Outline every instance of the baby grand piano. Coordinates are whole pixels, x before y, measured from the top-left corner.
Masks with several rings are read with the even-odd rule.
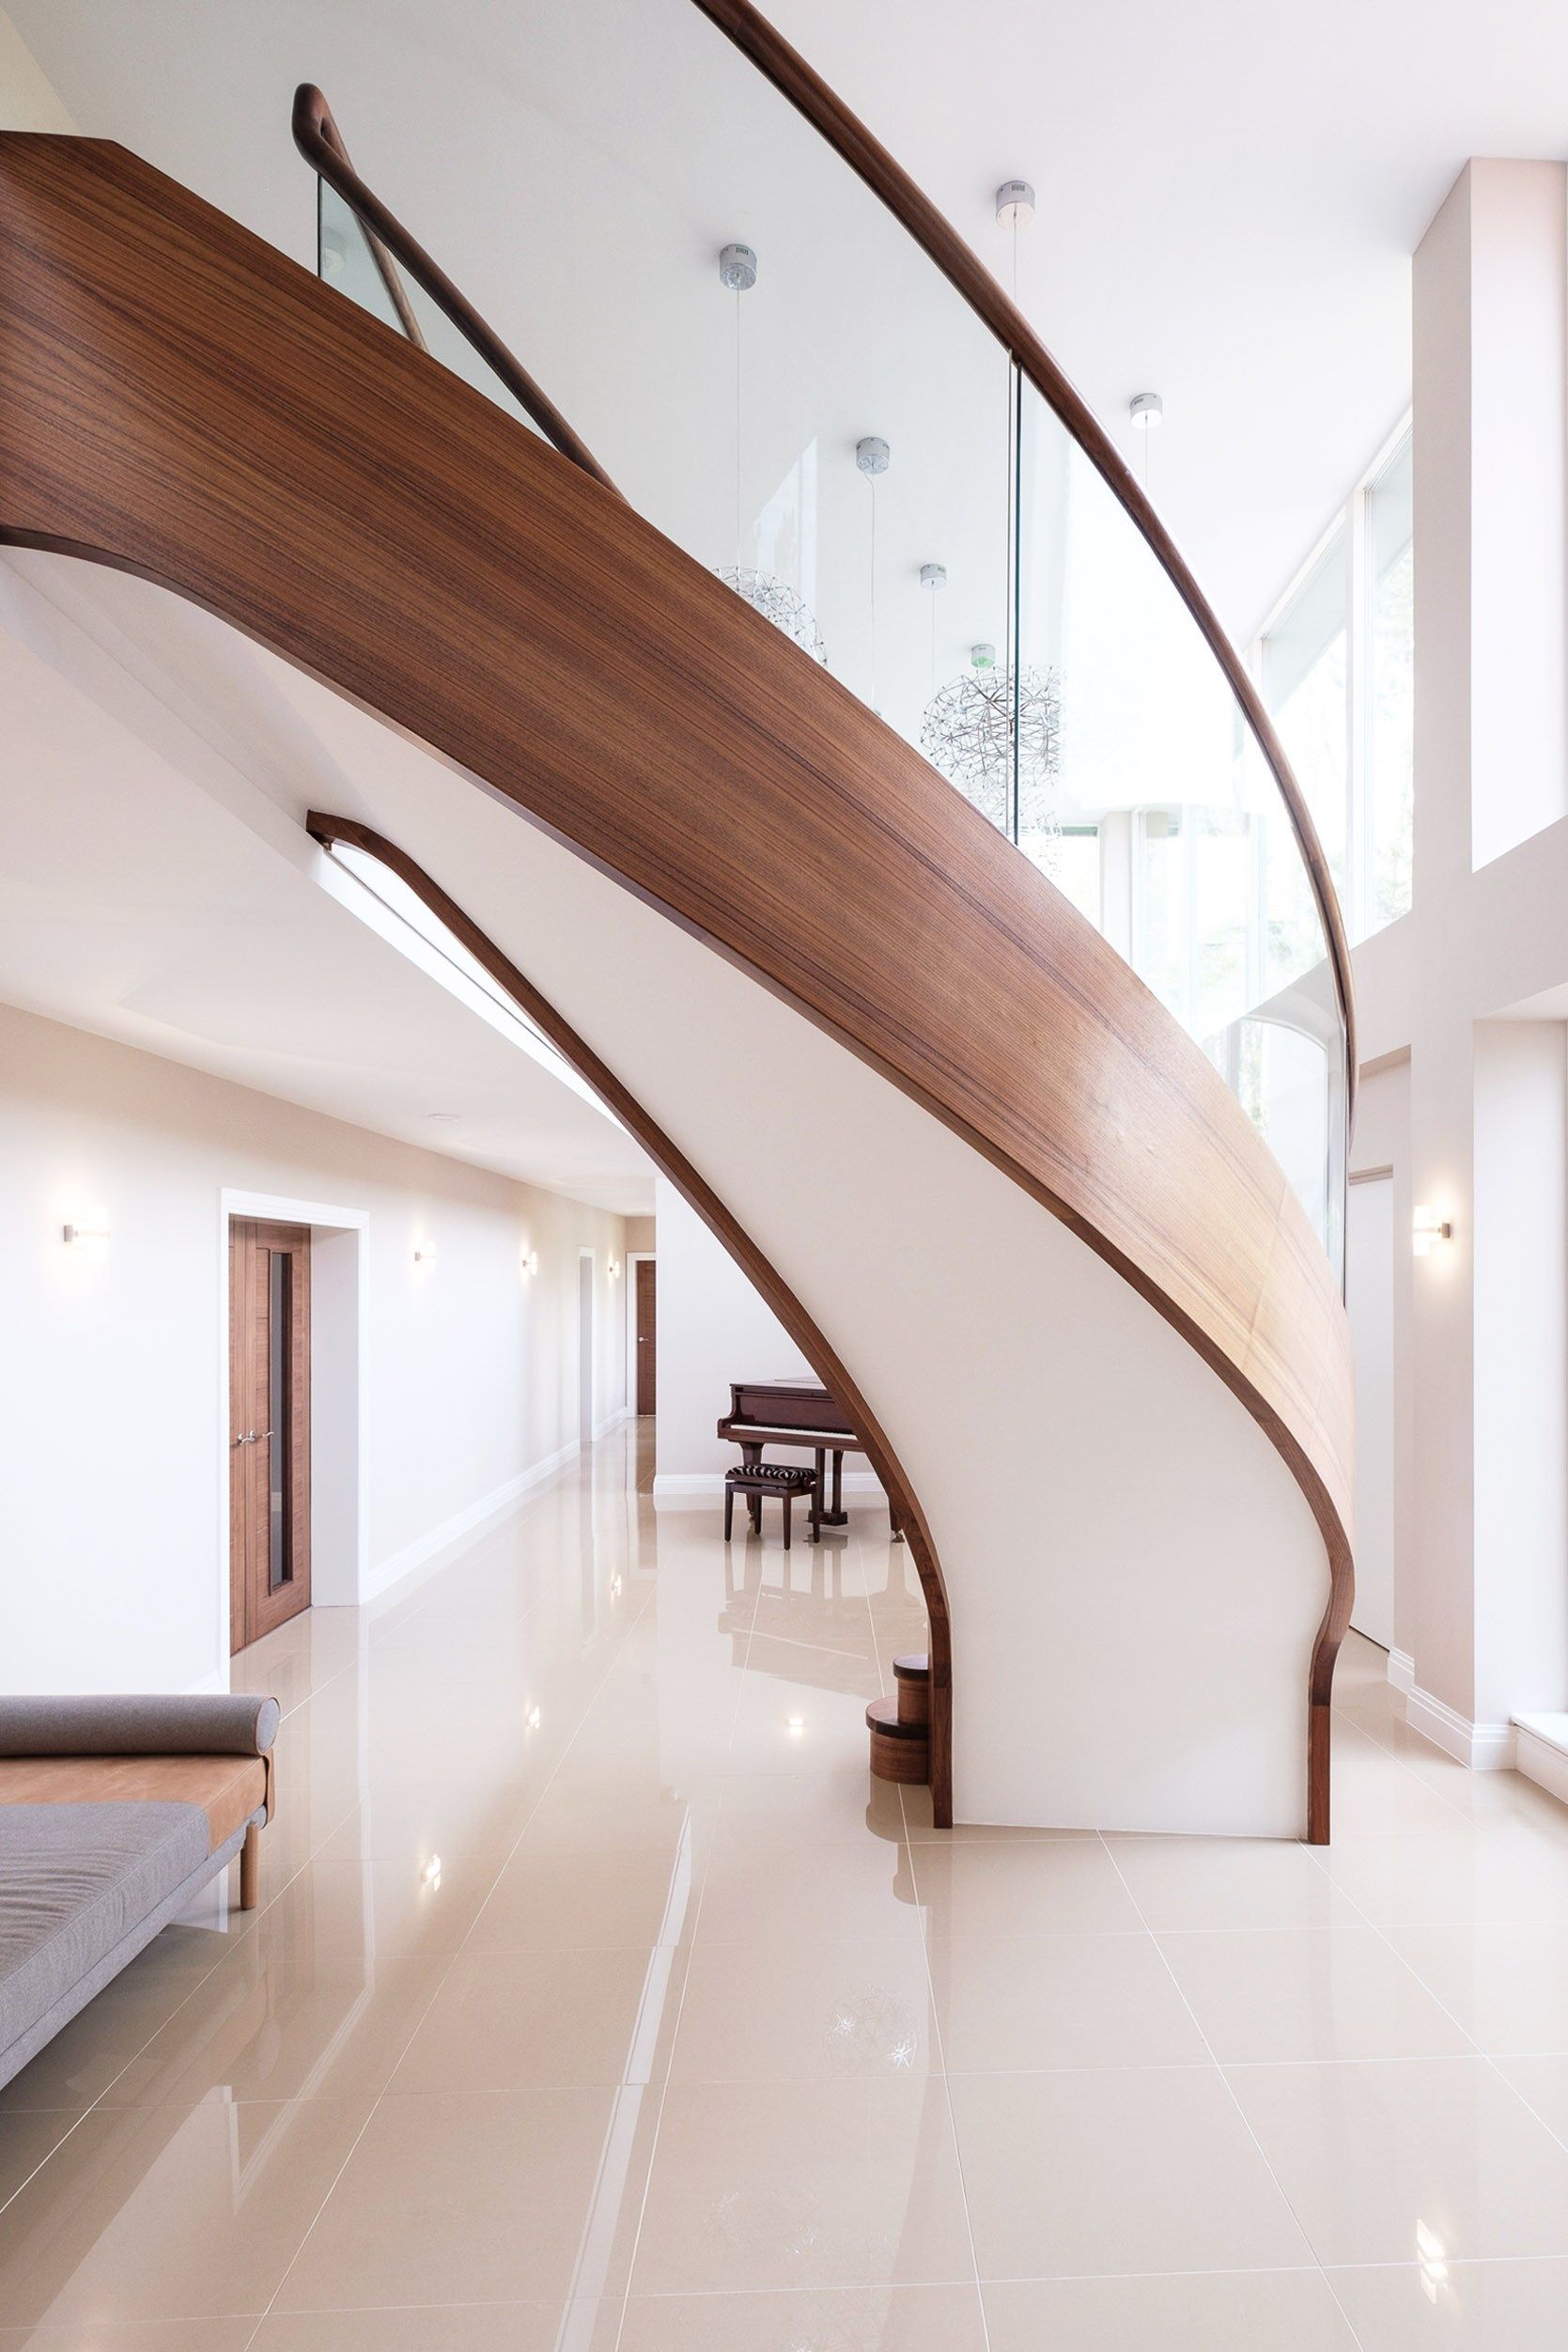
[[[717,1424],[718,1438],[739,1445],[747,1466],[760,1462],[766,1444],[811,1447],[815,1454],[820,1524],[831,1527],[846,1525],[848,1515],[843,1506],[842,1468],[844,1452],[865,1450],[850,1418],[827,1389],[807,1376],[759,1381],[732,1382],[730,1413]],[[831,1455],[831,1495],[826,1485],[825,1467],[827,1456]],[[894,1518],[892,1532],[895,1539],[901,1534]]]

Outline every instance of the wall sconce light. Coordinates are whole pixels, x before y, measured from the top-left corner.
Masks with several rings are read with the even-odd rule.
[[[613,1259],[609,1260],[608,1270],[609,1278],[613,1281],[619,1279],[621,1269],[620,1261]]]
[[[434,1263],[436,1255],[435,1247],[427,1245],[417,1249],[413,1252],[414,1264],[429,1265]]]
[[[1414,1209],[1412,1243],[1414,1256],[1422,1257],[1429,1255],[1439,1243],[1451,1240],[1452,1234],[1452,1223],[1439,1217],[1436,1211],[1427,1207],[1419,1206]]]
[[[542,1721],[541,1709],[536,1705],[529,1708],[525,1718],[526,1728],[530,1731],[536,1731],[540,1728]]]
[[[526,1276],[537,1275],[539,1268],[539,1258],[536,1251],[527,1251],[522,1254],[520,1260],[520,1271]]]
[[[95,1210],[89,1219],[81,1223],[68,1223],[63,1225],[63,1238],[66,1245],[77,1250],[90,1262],[101,1262],[107,1257],[110,1237],[106,1210]]]
[[[442,1857],[437,1853],[431,1855],[421,1872],[421,1886],[432,1893],[439,1891],[442,1883]]]

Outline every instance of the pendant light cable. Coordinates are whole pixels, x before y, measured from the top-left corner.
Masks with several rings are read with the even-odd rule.
[[[870,649],[868,700],[871,708],[880,715],[877,667],[877,485],[878,476],[887,471],[892,457],[888,443],[879,436],[868,434],[856,443],[856,465],[868,483],[870,492],[869,572]]]
[[[875,475],[869,477],[871,508],[870,526],[870,701],[873,711],[879,710],[877,688],[877,484]]]
[[[1020,694],[1021,675],[1022,459],[1023,401],[1021,370],[1015,362],[1013,395],[1014,423],[1014,461],[1010,487],[1013,516],[1011,556],[1013,567],[1011,692],[1012,777],[1010,832],[1015,844],[1019,840],[1021,814],[1020,741],[1021,724]],[[1016,308],[1018,301],[1018,257],[1019,209],[1015,205],[1012,214],[1012,298]]]
[[[743,453],[743,351],[740,297],[757,283],[757,256],[751,247],[733,241],[719,250],[720,283],[736,297],[735,341],[735,561],[732,569],[716,569],[716,576],[754,610],[768,619],[815,661],[824,662],[827,655],[815,617],[797,590],[783,580],[743,563],[744,475]],[[761,515],[754,535],[759,547],[763,536]]]

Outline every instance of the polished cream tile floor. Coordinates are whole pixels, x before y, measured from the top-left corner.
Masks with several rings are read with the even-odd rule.
[[[819,1549],[719,1540],[716,1510],[653,1514],[628,1430],[463,1550],[365,1612],[318,1611],[237,1660],[237,1684],[277,1690],[286,1709],[258,1913],[241,1916],[213,1891],[0,2095],[0,2352],[1429,2352],[1568,2343],[1568,1814],[1512,1774],[1470,1775],[1406,1731],[1372,1645],[1347,1643],[1338,1685],[1333,1847],[1062,1830],[933,1830],[927,1793],[868,1782],[862,1708],[924,1633],[911,1564],[870,1511]]]

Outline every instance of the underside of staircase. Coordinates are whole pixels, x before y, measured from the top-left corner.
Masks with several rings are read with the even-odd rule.
[[[127,569],[241,631],[385,731],[385,757],[348,807],[294,813],[321,837],[361,842],[398,869],[552,1036],[736,1256],[858,1424],[908,1538],[931,1614],[928,1674],[902,1676],[926,1721],[896,1709],[884,1744],[925,1751],[937,1819],[1327,1837],[1328,1686],[1350,1604],[1352,1387],[1347,1327],[1328,1260],[1281,1171],[1209,1061],[1110,946],[992,827],[862,704],[587,472],[245,230],[122,149],[93,141],[0,137],[0,538]],[[737,1092],[742,1066],[766,1067],[767,1089]]]

